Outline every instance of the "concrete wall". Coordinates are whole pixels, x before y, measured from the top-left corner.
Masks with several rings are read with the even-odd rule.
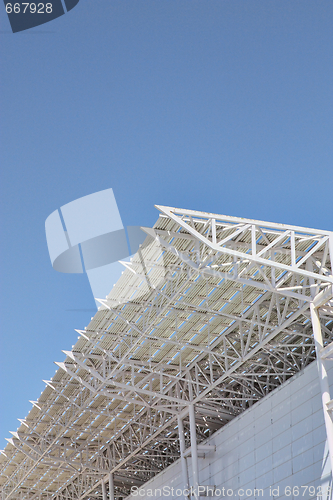
[[[320,487],[325,492],[331,484],[331,471],[328,456],[324,421],[316,362],[314,362],[287,382],[214,434],[206,443],[216,445],[216,452],[211,453],[204,458],[199,458],[199,481],[201,485],[215,485],[217,489],[215,498],[252,499],[262,498],[267,499],[280,498],[303,499],[331,499],[330,495],[326,493],[321,496]],[[184,490],[180,462],[178,461],[143,486],[141,491],[131,495],[127,500],[168,498],[176,500],[184,498],[180,490]],[[329,367],[329,380],[333,383],[333,362]],[[191,485],[191,458],[187,461]],[[171,490],[154,491],[165,487],[174,488],[173,495]],[[264,490],[256,493],[255,488]],[[331,395],[333,391],[331,383]]]

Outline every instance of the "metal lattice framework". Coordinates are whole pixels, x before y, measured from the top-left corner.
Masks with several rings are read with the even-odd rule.
[[[153,228],[145,228],[147,239],[130,263],[123,263],[126,269],[87,328],[79,332],[79,339],[71,351],[64,351],[66,357],[51,380],[47,381],[45,389],[7,445],[0,459],[2,500],[44,499],[63,500],[104,498],[110,489],[110,498],[127,496],[132,485],[141,485],[180,457],[185,458],[187,446],[194,452],[192,436],[194,428],[198,444],[314,360],[318,351],[313,334],[313,315],[317,314],[324,346],[329,345],[333,338],[333,233],[329,232],[158,206],[160,216]],[[177,442],[181,426],[183,439]],[[331,346],[324,353],[329,357]]]

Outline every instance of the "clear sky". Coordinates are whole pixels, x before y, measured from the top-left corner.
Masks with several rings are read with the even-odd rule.
[[[44,222],[51,212],[74,199],[109,187],[113,188],[125,225],[152,225],[159,214],[153,204],[159,204],[333,230],[333,169],[332,165],[333,79],[333,2],[328,0],[81,0],[71,12],[49,23],[25,32],[12,34],[4,8],[0,8],[1,95],[1,302],[1,412],[0,449],[6,445],[5,437],[18,426],[17,418],[24,418],[45,386],[42,380],[52,378],[56,368],[53,362],[65,359],[61,349],[70,349],[77,339],[74,329],[86,327],[94,311],[94,302],[86,276],[59,274],[51,268],[46,244]]]

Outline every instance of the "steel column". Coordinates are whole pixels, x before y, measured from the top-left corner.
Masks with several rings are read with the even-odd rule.
[[[109,500],[115,500],[114,489],[114,478],[113,473],[110,473],[109,476]]]
[[[106,486],[104,480],[102,483],[102,496],[103,500],[107,500]]]
[[[182,467],[183,483],[183,487],[184,491],[187,490],[188,494],[184,496],[185,500],[189,498],[189,485],[188,474],[186,458],[184,455],[185,449],[185,442],[184,431],[183,422],[181,416],[178,416],[178,423],[179,441],[180,445],[181,463]]]
[[[192,472],[193,481],[194,495],[195,499],[199,498],[198,492],[199,482],[198,460],[197,443],[196,434],[195,413],[193,403],[189,407],[190,434],[191,442],[191,450]]]
[[[327,408],[327,404],[331,400],[330,395],[330,391],[328,379],[324,361],[321,356],[320,352],[323,347],[323,342],[320,322],[318,310],[312,302],[310,305],[311,317],[317,360],[318,371],[322,398],[322,402],[325,422],[331,467],[332,472],[333,470],[333,424]]]

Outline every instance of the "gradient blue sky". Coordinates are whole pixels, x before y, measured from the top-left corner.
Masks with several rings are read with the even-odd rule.
[[[4,447],[10,430],[17,430],[17,418],[24,418],[31,407],[29,399],[36,400],[45,386],[42,380],[51,378],[56,368],[53,362],[65,359],[60,349],[70,349],[78,337],[73,328],[83,328],[93,315],[94,303],[86,276],[61,274],[52,270],[45,241],[44,221],[53,210],[79,197],[110,187],[114,189],[124,225],[152,225],[158,215],[154,203],[333,230],[332,104],[333,82],[333,5],[331,0],[82,0],[71,12],[52,22],[25,32],[12,34],[4,8],[0,8],[1,94],[1,363],[1,409],[0,448]]]

